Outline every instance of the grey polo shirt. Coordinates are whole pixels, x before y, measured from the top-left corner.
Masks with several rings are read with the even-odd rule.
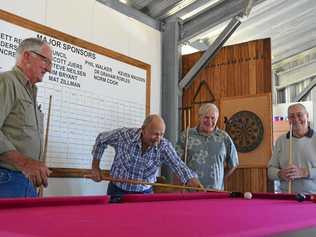
[[[35,160],[40,160],[42,154],[43,130],[43,115],[38,108],[36,100],[37,88],[30,83],[23,72],[16,66],[12,70],[0,74],[0,155],[9,151],[15,150]],[[5,163],[0,161],[0,167],[3,167],[15,170],[15,168]]]

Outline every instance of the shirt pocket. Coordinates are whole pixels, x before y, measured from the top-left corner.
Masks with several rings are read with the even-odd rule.
[[[19,100],[19,107],[21,119],[20,121],[22,122],[22,126],[27,127],[31,127],[36,128],[36,120],[34,108],[34,105],[31,100],[28,100],[23,98]]]
[[[122,166],[127,170],[132,166],[133,162],[137,162],[136,156],[134,152],[132,151],[131,150],[128,144],[119,144],[116,150],[116,154],[115,156],[117,160],[121,165]]]

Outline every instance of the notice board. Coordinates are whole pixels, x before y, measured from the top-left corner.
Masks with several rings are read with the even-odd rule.
[[[47,164],[54,172],[55,176],[64,176],[79,177],[87,173],[92,161],[91,151],[97,135],[101,132],[122,127],[140,127],[145,117],[150,112],[150,80],[151,68],[148,64],[64,33],[4,11],[0,10],[0,72],[9,70],[15,65],[15,50],[23,39],[30,37],[36,37],[47,41],[53,50],[53,61],[51,74],[46,74],[42,82],[38,83],[38,102],[45,115],[44,124],[46,126],[49,98],[52,95],[50,123],[48,135],[47,156]],[[110,168],[114,155],[114,150],[110,147],[105,153],[100,166],[106,170]]]

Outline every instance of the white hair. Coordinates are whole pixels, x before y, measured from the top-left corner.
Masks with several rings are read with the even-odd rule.
[[[210,113],[210,111],[219,113],[218,107],[214,104],[212,103],[206,103],[204,104],[199,108],[198,115],[201,117],[205,116],[209,111]]]

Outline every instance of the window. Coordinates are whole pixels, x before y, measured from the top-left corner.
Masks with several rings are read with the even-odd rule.
[[[286,90],[287,89],[283,88],[279,90],[277,90],[277,104],[284,103],[286,103]]]
[[[303,81],[293,84],[289,87],[290,91],[290,102],[295,102],[295,98],[309,85],[312,80],[310,78]],[[310,92],[300,101],[310,101],[311,99],[311,94]]]

